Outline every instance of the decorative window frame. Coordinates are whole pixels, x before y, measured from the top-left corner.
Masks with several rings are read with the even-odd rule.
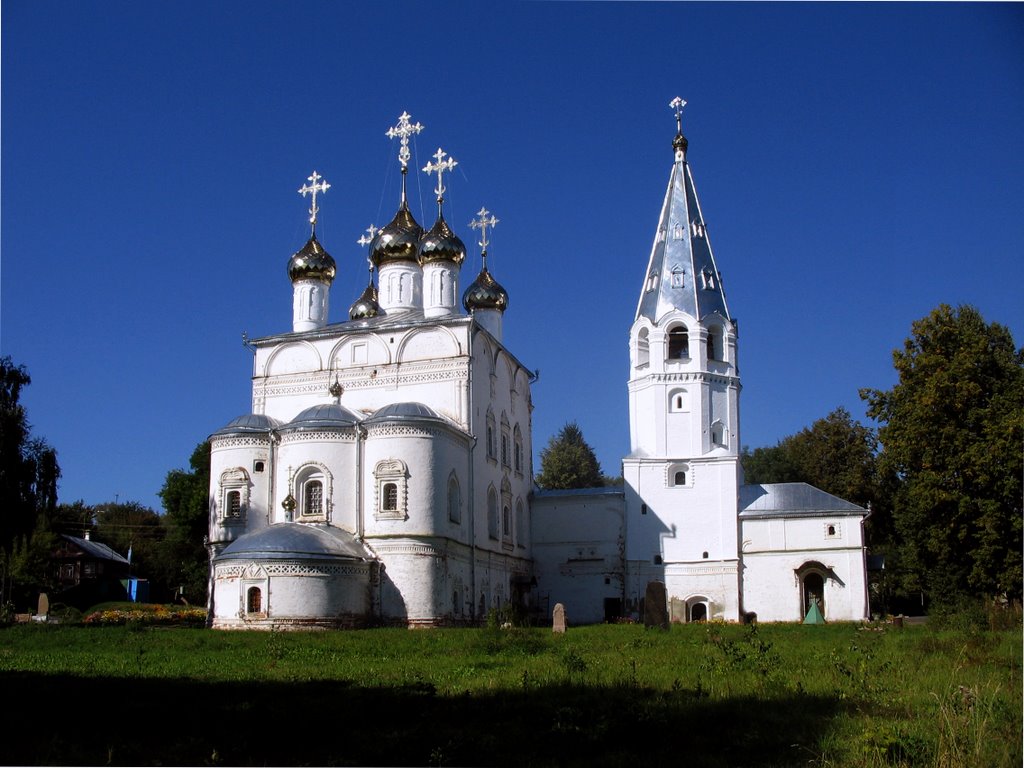
[[[503,547],[509,549],[513,548],[513,537],[515,528],[515,524],[512,515],[512,495],[510,482],[507,477],[503,477],[501,485],[501,506],[500,530]]]
[[[296,503],[295,510],[292,514],[292,518],[295,522],[308,523],[324,523],[329,522],[332,516],[333,504],[333,478],[326,466],[318,462],[310,462],[300,466],[292,475],[289,485],[289,493]],[[310,514],[306,509],[306,497],[307,485],[318,480],[321,484],[322,492],[321,510]]]
[[[399,459],[390,458],[379,461],[374,468],[375,486],[375,498],[374,503],[375,519],[380,520],[386,519],[401,520],[408,520],[408,470],[406,464]],[[394,509],[385,509],[386,496],[385,486],[389,484],[394,484],[396,488],[396,503]]]
[[[245,525],[250,501],[250,492],[252,485],[248,472],[243,467],[235,467],[221,472],[217,501],[217,519],[220,524],[227,525]],[[230,509],[229,494],[235,492],[239,493],[239,514],[234,516],[229,513]]]
[[[668,409],[670,413],[688,413],[691,409],[691,403],[689,390],[682,388],[671,390],[669,394]]]
[[[693,485],[693,469],[687,462],[677,462],[668,465],[666,468],[665,483],[667,488],[691,488]],[[678,472],[684,472],[684,482],[680,484],[676,482],[676,476]]]

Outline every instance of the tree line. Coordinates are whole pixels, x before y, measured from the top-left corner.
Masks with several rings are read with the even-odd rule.
[[[62,535],[94,539],[126,557],[130,552],[131,574],[149,580],[153,600],[165,602],[175,599],[201,605],[205,604],[207,585],[207,557],[204,540],[207,532],[209,473],[209,443],[199,443],[190,459],[190,470],[176,469],[169,472],[159,493],[163,506],[163,515],[133,500],[87,505],[82,500],[59,504],[57,487],[60,471],[56,450],[43,438],[33,435],[26,411],[20,400],[22,390],[32,382],[27,370],[7,356],[0,359],[0,508],[0,608],[26,608],[34,605],[36,595],[42,590],[54,594],[58,576],[50,559]]]
[[[974,307],[941,305],[911,326],[911,336],[892,354],[898,381],[890,390],[860,389],[874,426],[862,425],[841,407],[773,446],[742,450],[741,461],[746,483],[804,482],[871,509],[865,532],[870,553],[883,556],[886,568],[873,579],[874,599],[882,608],[925,603],[943,607],[980,596],[1005,601],[1020,601],[1022,588],[1022,509],[1024,466],[1024,355],[1005,326],[986,322]],[[544,448],[538,483],[543,488],[582,488],[603,485],[597,460],[576,424],[569,424]]]

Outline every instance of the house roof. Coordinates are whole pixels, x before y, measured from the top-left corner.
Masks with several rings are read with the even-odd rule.
[[[125,564],[130,563],[127,559],[105,544],[99,542],[72,536],[63,533],[61,537],[75,546],[85,555],[92,558],[112,561]]]
[[[866,517],[869,513],[867,509],[828,493],[806,483],[780,483],[776,484],[749,484],[741,486],[739,490],[740,518],[799,517],[837,516],[841,515]]]

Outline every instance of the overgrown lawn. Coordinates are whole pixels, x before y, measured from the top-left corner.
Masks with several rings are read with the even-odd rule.
[[[883,766],[1021,766],[1021,631],[962,631],[891,627],[703,624],[675,626],[667,633],[628,624],[573,628],[563,637],[544,629],[373,630],[344,632],[258,633],[179,628],[14,626],[0,631],[0,679],[9,709],[0,726],[4,764],[47,765],[508,765]]]

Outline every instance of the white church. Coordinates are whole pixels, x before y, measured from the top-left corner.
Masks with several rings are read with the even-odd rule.
[[[428,231],[413,218],[405,199],[411,137],[423,129],[404,112],[386,135],[398,142],[403,188],[392,222],[359,240],[369,248],[369,282],[342,322],[329,322],[329,295],[337,264],[316,238],[318,197],[331,186],[314,171],[299,192],[311,197],[309,241],[287,262],[294,310],[291,331],[248,341],[254,352],[251,411],[211,434],[210,540],[210,618],[213,627],[270,629],[473,625],[510,603],[543,620],[561,602],[572,624],[639,617],[649,582],[665,584],[666,609],[673,621],[803,621],[810,613],[834,622],[866,619],[868,606],[863,525],[869,511],[805,484],[745,485],[740,464],[738,339],[693,184],[677,98],[674,161],[645,272],[637,260],[638,305],[629,336],[628,385],[630,452],[622,461],[624,486],[570,491],[541,491],[533,485],[530,371],[503,342],[503,321],[510,297],[487,269],[488,232],[498,220],[483,208],[470,226],[479,232],[483,268],[463,292],[459,283],[466,247],[444,219],[444,177],[457,163],[440,148],[423,170],[437,178],[437,219]]]

